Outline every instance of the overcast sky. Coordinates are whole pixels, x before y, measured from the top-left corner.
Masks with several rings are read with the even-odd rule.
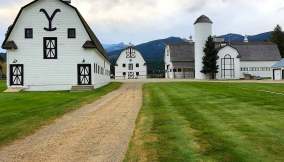
[[[270,31],[277,24],[284,26],[284,0],[72,0],[72,4],[77,7],[94,30],[102,43],[106,43],[131,42],[135,44],[161,38],[165,38],[171,36],[188,37],[193,34],[193,24],[196,18],[202,14],[205,14],[211,18],[214,23],[214,35],[218,35],[230,33],[248,34],[249,35]],[[0,0],[0,40],[2,43],[7,28],[13,21],[21,7],[32,0]]]

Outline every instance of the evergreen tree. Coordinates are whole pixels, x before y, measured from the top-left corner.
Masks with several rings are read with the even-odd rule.
[[[206,42],[206,44],[204,50],[205,56],[203,58],[203,68],[201,72],[209,76],[210,79],[215,79],[216,73],[218,73],[217,59],[218,59],[217,53],[218,53],[217,49],[216,49],[214,40],[212,36],[210,36]]]
[[[282,57],[284,58],[284,34],[280,25],[277,25],[272,33],[271,41],[275,43],[275,45],[276,43],[280,51]]]

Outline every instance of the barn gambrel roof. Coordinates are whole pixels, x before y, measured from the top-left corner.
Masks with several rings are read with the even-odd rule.
[[[84,48],[96,48],[109,62],[109,58],[105,50],[100,42],[96,36],[93,31],[83,17],[77,8],[73,6],[69,3],[62,0],[57,0],[59,1],[66,5],[67,5],[74,9],[79,17],[83,25],[91,40],[87,40],[85,44],[81,46]],[[8,43],[11,43],[8,39],[20,16],[24,9],[31,5],[35,3],[40,0],[34,0],[21,8],[16,18],[13,23],[9,28],[5,37],[5,39],[2,45],[2,48],[5,49],[9,49]],[[88,46],[84,46],[87,42]]]
[[[234,42],[229,45],[237,50],[240,56],[240,60],[243,61],[279,61],[281,58],[280,52],[276,44],[269,42]]]
[[[194,43],[193,43],[183,42],[185,43],[181,43],[169,44],[170,56],[171,63],[172,62],[181,62],[190,61],[194,61],[195,50],[194,47],[195,47]]]

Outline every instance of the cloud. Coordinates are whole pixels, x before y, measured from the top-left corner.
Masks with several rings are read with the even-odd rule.
[[[214,22],[214,31],[216,35],[229,33],[254,34],[271,30],[277,24],[284,26],[284,0],[220,0],[72,0],[72,4],[78,8],[82,14],[93,28],[98,37],[104,42],[111,43],[124,41],[125,42],[141,43],[150,40],[172,36],[187,37],[193,33],[193,24],[196,18],[202,14],[208,15]],[[0,0],[0,19],[1,31],[0,41],[4,34],[3,28],[7,28],[12,22],[21,6],[32,0]]]

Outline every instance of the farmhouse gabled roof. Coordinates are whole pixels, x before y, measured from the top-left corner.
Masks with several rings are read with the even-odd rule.
[[[272,66],[274,68],[284,68],[284,59],[281,60]]]
[[[241,61],[279,61],[281,58],[280,52],[276,44],[269,42],[233,42],[235,43],[230,43],[230,46],[234,48],[239,52]]]
[[[181,62],[190,61],[194,61],[195,50],[194,47],[195,46],[194,43],[184,42],[185,43],[169,44],[170,54],[170,58],[171,62]]]
[[[94,45],[94,49],[95,47],[109,62],[109,58],[104,49],[102,45],[92,30],[88,24],[80,13],[78,9],[70,4],[71,3],[66,2],[62,0],[57,0],[59,1],[66,5],[67,5],[74,9],[79,17],[83,25],[91,40],[87,40],[87,41],[91,41]],[[34,0],[21,8],[16,18],[11,26],[8,30],[4,41],[2,45],[3,50],[8,48],[5,48],[7,43],[8,43],[8,39],[15,26],[17,21],[21,14],[24,9],[31,5],[35,3],[40,0]]]

